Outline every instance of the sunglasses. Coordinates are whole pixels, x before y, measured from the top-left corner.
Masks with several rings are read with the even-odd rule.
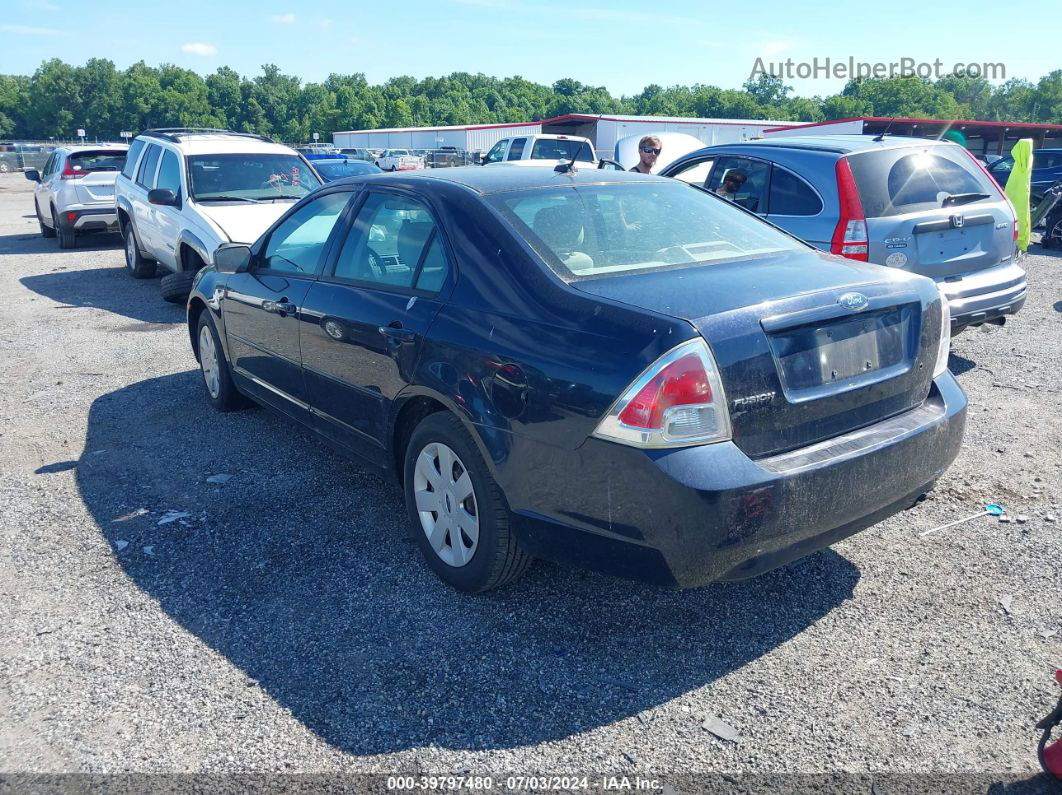
[[[648,154],[652,154],[659,155],[661,151],[661,148],[655,148],[648,146],[644,146],[640,148],[641,152]]]

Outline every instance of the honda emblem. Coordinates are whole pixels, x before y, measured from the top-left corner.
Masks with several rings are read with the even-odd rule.
[[[959,214],[955,215],[951,215],[950,218],[951,225],[955,228],[960,228],[964,226],[964,222],[965,220],[963,215]]]

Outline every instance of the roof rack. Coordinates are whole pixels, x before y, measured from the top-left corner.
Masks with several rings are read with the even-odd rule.
[[[139,135],[158,138],[174,142],[179,142],[197,135],[224,135],[254,139],[273,144],[272,138],[252,133],[240,132],[223,129],[205,128],[176,127],[172,128],[155,128],[142,131]]]

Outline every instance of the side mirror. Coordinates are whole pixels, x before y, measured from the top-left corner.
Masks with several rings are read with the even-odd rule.
[[[486,165],[488,162],[488,154],[484,154],[480,156],[480,165]]]
[[[29,169],[24,172],[26,180],[28,180],[40,183],[41,179],[40,174],[37,169]]]
[[[158,188],[148,191],[148,203],[161,206],[175,206],[179,203],[177,197],[172,190],[161,188]]]
[[[239,273],[248,271],[251,259],[251,250],[249,246],[238,244],[224,244],[216,249],[214,253],[214,263],[217,270],[222,273]]]
[[[603,170],[614,170],[623,171],[625,170],[621,164],[615,160],[602,158],[598,164],[598,169]]]

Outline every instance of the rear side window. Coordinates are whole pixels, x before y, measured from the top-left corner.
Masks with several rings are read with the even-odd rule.
[[[144,187],[150,188],[161,152],[161,148],[155,145],[150,145],[142,160],[137,179],[137,183]]]
[[[506,159],[509,160],[519,160],[521,157],[525,147],[527,138],[518,138],[513,141]]]
[[[999,200],[996,188],[958,145],[927,147],[923,149],[907,148],[854,154],[848,157],[866,217],[878,218],[943,207],[944,200],[950,196],[966,194],[985,194],[979,201]],[[970,204],[976,201],[964,201],[963,204]]]
[[[769,196],[769,214],[774,215],[801,216],[811,216],[819,214],[823,208],[822,201],[814,190],[801,178],[775,164],[772,171]]]
[[[83,151],[72,153],[68,158],[68,166],[76,171],[90,172],[109,171],[120,171],[124,168],[126,161],[126,151],[108,151]]]
[[[123,176],[132,180],[138,157],[145,145],[144,141],[140,139],[136,139],[132,143],[129,148],[127,155],[126,160],[121,172]]]
[[[1033,168],[1050,168],[1052,169],[1062,167],[1062,153],[1054,152],[1042,152],[1033,156]]]

